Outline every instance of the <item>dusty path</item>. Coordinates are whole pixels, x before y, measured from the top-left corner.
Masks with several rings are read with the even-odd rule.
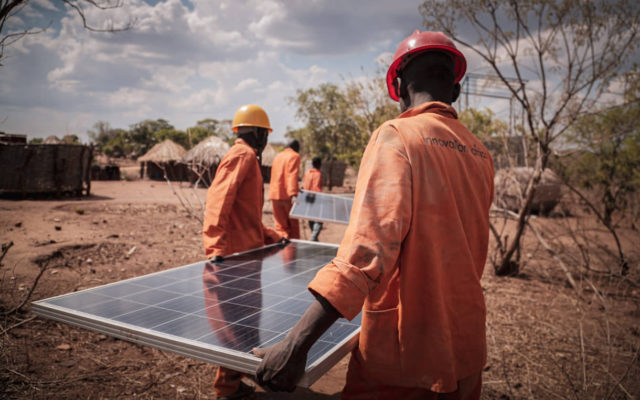
[[[0,243],[14,242],[0,269],[0,398],[23,399],[113,399],[130,398],[153,399],[213,399],[212,382],[215,366],[33,316],[27,305],[17,312],[5,315],[26,297],[42,265],[48,266],[32,295],[33,300],[108,283],[198,261],[203,258],[199,222],[188,214],[166,183],[145,181],[119,182],[92,182],[92,197],[82,199],[14,201],[0,199]],[[518,278],[496,278],[488,264],[482,281],[488,309],[487,328],[489,351],[484,377],[483,399],[575,398],[640,398],[640,314],[639,233],[623,228],[621,234],[631,262],[632,273],[623,279],[607,272],[612,262],[610,238],[596,227],[590,228],[591,246],[579,250],[562,229],[566,224],[579,222],[588,227],[594,224],[588,220],[538,218],[534,222],[552,243],[563,250],[562,256],[580,285],[580,294],[567,286],[563,272],[531,235],[527,236],[522,257],[526,260],[526,267]],[[307,390],[298,390],[292,394],[258,393],[257,399],[338,399],[345,380],[347,357]],[[344,225],[327,224],[319,239],[338,244],[344,232]],[[595,271],[587,273],[575,265],[580,251],[588,251]],[[176,185],[174,189],[184,195],[194,195],[191,202],[197,206],[206,192]],[[266,225],[274,226],[268,205],[262,218]],[[309,230],[305,227],[302,234],[308,238]]]
[[[173,190],[164,182],[137,181],[129,182],[97,182],[92,183],[91,198],[59,200],[0,200],[0,243],[14,242],[3,262],[1,288],[4,311],[18,304],[18,299],[25,296],[39,270],[38,261],[48,266],[31,299],[40,299],[203,260],[199,221],[190,217],[173,191],[190,200],[196,210],[207,192],[204,188],[195,190],[175,183]],[[62,324],[38,318],[11,331],[11,337],[4,337],[2,352],[11,371],[5,371],[0,381],[11,398],[120,398],[136,394],[138,398],[213,398],[211,387],[214,366],[126,342]],[[332,398],[343,386],[347,360],[343,360],[309,390],[301,390],[284,398],[307,399]],[[320,239],[335,243],[342,237],[344,226],[326,223]],[[272,216],[267,204],[263,220],[266,225],[273,226]],[[258,398],[265,399],[276,398],[274,394],[262,393]],[[304,239],[311,233],[306,225],[302,232]]]

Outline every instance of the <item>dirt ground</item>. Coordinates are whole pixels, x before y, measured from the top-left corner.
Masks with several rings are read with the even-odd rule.
[[[191,217],[167,183],[144,181],[95,182],[89,198],[22,200],[0,200],[0,243],[13,242],[0,267],[0,399],[117,399],[126,398],[155,399],[211,399],[215,366],[32,315],[29,302],[203,260],[199,221]],[[482,280],[488,309],[487,328],[489,352],[483,380],[483,399],[561,398],[580,399],[634,399],[640,397],[640,265],[640,233],[621,227],[622,243],[628,257],[631,273],[624,277],[615,271],[615,256],[611,238],[587,217],[563,218],[536,218],[531,222],[557,251],[554,259],[531,233],[526,236],[523,255],[524,266],[518,277],[498,278],[488,263]],[[338,399],[346,374],[348,355],[310,388],[289,394],[258,392],[257,399]],[[339,244],[346,226],[326,223],[319,240]],[[192,190],[184,184],[172,188],[197,209],[206,189]],[[267,226],[273,226],[271,211],[266,205],[263,220]],[[570,287],[559,260],[575,280],[577,288]],[[310,231],[305,225],[302,238],[308,238]],[[347,193],[351,187],[337,189]],[[499,228],[502,220],[493,219]]]

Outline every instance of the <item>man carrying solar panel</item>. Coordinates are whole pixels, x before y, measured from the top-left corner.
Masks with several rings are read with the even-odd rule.
[[[312,192],[322,192],[322,187],[323,185],[321,168],[322,162],[320,157],[314,157],[312,160],[312,168],[305,173],[303,179],[303,189]],[[314,241],[318,241],[318,236],[323,226],[322,222],[309,220],[309,226],[311,230],[311,235],[309,240]]]
[[[265,227],[262,222],[263,194],[263,181],[259,161],[259,157],[266,145],[268,136],[272,129],[266,112],[258,105],[246,105],[239,108],[233,118],[232,129],[238,136],[234,144],[225,155],[221,161],[213,181],[207,192],[205,217],[203,227],[203,242],[207,258],[219,263],[226,255],[261,247],[284,239],[272,229]],[[253,393],[254,388],[241,382],[243,374],[224,367],[218,367],[214,381],[215,395],[220,399],[237,399]]]
[[[308,287],[317,299],[283,341],[269,348],[253,350],[263,360],[257,372],[258,382],[274,390],[293,390],[304,372],[307,350],[338,317],[352,319],[362,312],[362,325],[358,344],[352,353],[342,399],[479,399],[481,389],[481,372],[486,360],[485,321],[486,310],[480,280],[486,259],[489,233],[489,210],[493,197],[493,162],[481,142],[458,121],[456,111],[450,106],[460,94],[460,82],[466,70],[466,59],[450,39],[440,32],[415,32],[399,45],[387,74],[387,85],[390,96],[400,102],[402,113],[395,119],[386,122],[373,133],[362,159],[350,222],[335,259],[319,271]]]

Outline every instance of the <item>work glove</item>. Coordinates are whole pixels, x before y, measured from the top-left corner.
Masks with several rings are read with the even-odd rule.
[[[218,255],[214,257],[210,260],[215,263],[219,263],[223,261],[224,259],[224,257],[220,255]]]
[[[278,244],[284,247],[285,246],[290,243],[290,240],[286,237],[282,237],[278,242]]]

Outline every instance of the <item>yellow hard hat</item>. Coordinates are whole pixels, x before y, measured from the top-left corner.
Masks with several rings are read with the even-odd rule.
[[[258,127],[267,129],[270,133],[272,131],[267,113],[259,106],[251,104],[244,105],[237,110],[232,121],[232,130],[237,133],[239,127],[247,126],[248,127]]]

